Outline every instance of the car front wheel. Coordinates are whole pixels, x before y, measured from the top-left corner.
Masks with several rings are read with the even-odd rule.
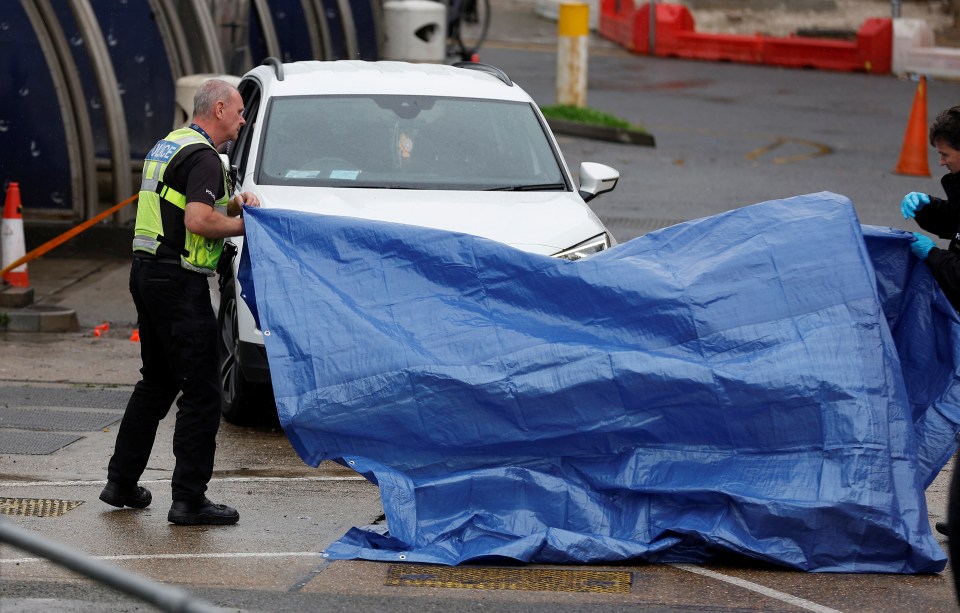
[[[218,317],[220,340],[218,344],[218,356],[222,418],[229,423],[240,425],[251,425],[271,420],[276,421],[276,409],[271,386],[249,382],[243,372],[239,341],[236,283],[232,280],[224,285]]]

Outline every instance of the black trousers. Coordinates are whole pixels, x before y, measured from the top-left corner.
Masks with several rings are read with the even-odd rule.
[[[142,360],[141,377],[130,398],[119,429],[114,453],[108,465],[108,479],[123,487],[135,485],[147,466],[160,422],[177,398],[177,408],[173,447],[176,463],[172,478],[172,500],[202,501],[212,474],[220,415],[216,342],[217,338],[216,320],[211,304],[207,279],[204,275],[185,270],[175,264],[135,259],[131,267],[130,290],[137,310]]]

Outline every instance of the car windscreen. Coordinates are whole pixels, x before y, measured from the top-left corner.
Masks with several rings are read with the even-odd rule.
[[[258,184],[339,187],[453,190],[568,190],[557,155],[533,107],[529,103],[497,100],[426,96],[383,96],[314,96],[273,98],[268,108],[256,171]]]

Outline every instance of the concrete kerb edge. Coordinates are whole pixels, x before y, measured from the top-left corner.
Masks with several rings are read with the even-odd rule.
[[[75,310],[63,307],[53,306],[31,306],[17,309],[0,308],[0,330],[11,332],[75,332],[80,330],[78,317]]]
[[[618,128],[580,123],[561,119],[547,118],[547,122],[554,133],[619,143],[635,145],[655,147],[655,139],[653,135]]]

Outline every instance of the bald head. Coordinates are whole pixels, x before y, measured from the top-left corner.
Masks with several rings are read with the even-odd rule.
[[[232,85],[220,79],[210,79],[202,84],[195,95],[194,102],[193,122],[198,125],[209,135],[215,147],[219,147],[228,141],[237,139],[240,128],[246,123],[243,117],[243,101],[237,89]]]
[[[193,114],[194,118],[205,119],[214,119],[214,115],[216,108],[218,102],[228,103],[236,89],[234,86],[220,79],[211,79],[204,82],[197,91],[194,100],[194,107]]]

